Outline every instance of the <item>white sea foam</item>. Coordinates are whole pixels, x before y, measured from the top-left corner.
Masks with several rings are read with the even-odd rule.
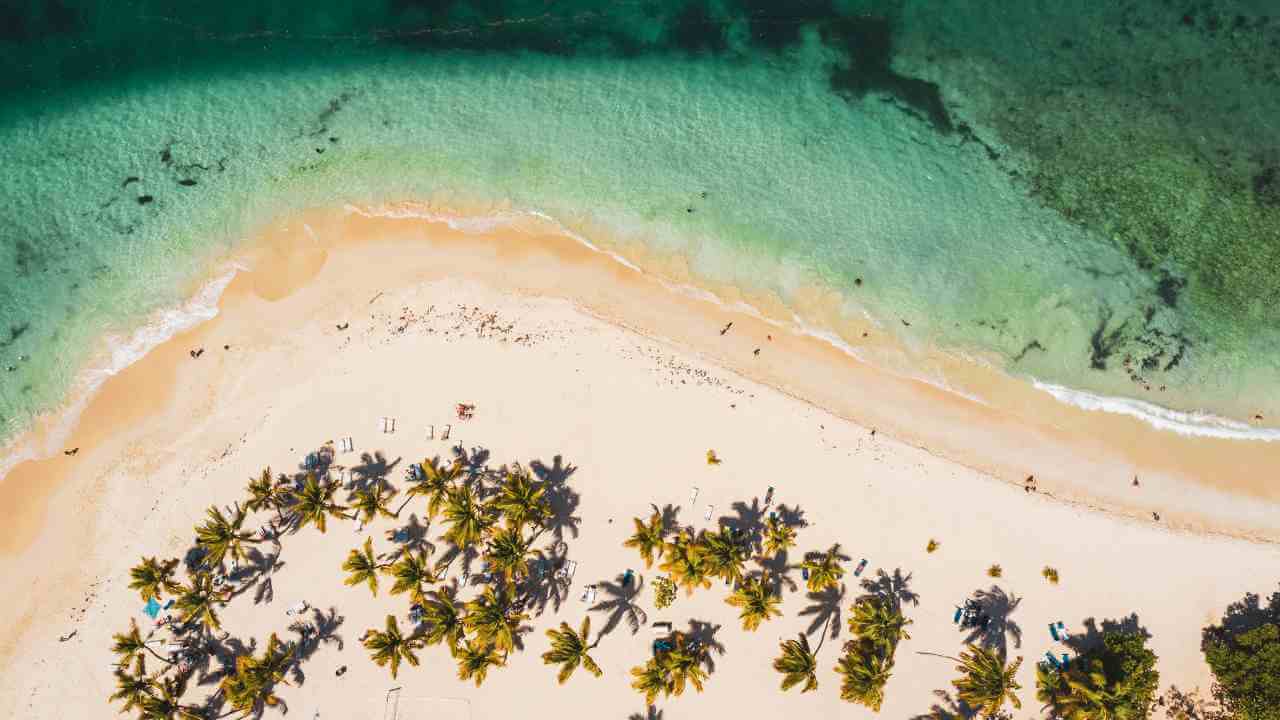
[[[238,264],[232,264],[227,270],[200,288],[195,295],[176,308],[166,308],[156,312],[142,326],[126,337],[108,336],[104,340],[105,350],[100,359],[78,375],[66,405],[43,418],[48,425],[43,448],[23,444],[30,438],[20,435],[11,440],[0,459],[0,478],[4,477],[14,466],[26,460],[53,455],[63,446],[73,431],[80,416],[96,392],[105,381],[144,357],[149,351],[177,335],[215,317],[218,313],[218,301],[237,272],[248,269]]]
[[[1242,422],[1205,413],[1177,411],[1136,399],[1101,396],[1035,380],[1033,386],[1051,395],[1061,402],[1090,411],[1098,411],[1131,416],[1159,429],[1174,432],[1181,435],[1270,442],[1280,440],[1280,429],[1266,428],[1256,428]]]

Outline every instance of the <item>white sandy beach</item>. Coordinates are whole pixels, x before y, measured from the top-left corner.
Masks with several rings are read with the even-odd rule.
[[[480,688],[458,680],[446,649],[429,648],[395,680],[369,660],[358,638],[390,613],[406,618],[407,600],[342,584],[341,560],[370,533],[378,550],[390,550],[385,519],[358,535],[352,522],[286,536],[270,604],[241,597],[222,612],[224,628],[243,639],[289,634],[285,608],[300,600],[341,616],[340,643],[324,644],[300,666],[306,679],[278,691],[295,718],[382,718],[388,691],[398,687],[399,718],[624,717],[645,711],[627,671],[647,658],[653,634],[621,624],[593,651],[605,674],[598,680],[580,672],[563,688],[541,660],[547,628],[583,618],[582,588],[634,568],[647,583],[641,598],[649,621],[710,622],[719,647],[705,691],[658,702],[665,720],[730,716],[874,717],[870,711],[841,701],[834,666],[847,631],[842,618],[821,653],[818,691],[783,693],[771,664],[780,642],[812,624],[804,591],[785,592],[784,615],[751,634],[742,630],[720,584],[657,612],[647,582],[659,575],[621,544],[652,504],[681,506],[680,522],[704,528],[775,487],[776,501],[805,511],[796,556],[840,542],[852,568],[866,557],[864,578],[900,569],[920,602],[907,608],[911,638],[900,645],[881,718],[925,716],[955,675],[952,662],[919,652],[957,655],[966,637],[952,621],[955,606],[976,590],[997,586],[1020,601],[1009,618],[1022,632],[1008,654],[1024,656],[1020,718],[1038,717],[1033,663],[1055,644],[1046,626],[1061,619],[1072,631],[1135,614],[1159,659],[1162,687],[1207,688],[1211,677],[1199,651],[1200,629],[1247,592],[1272,593],[1280,576],[1280,546],[1226,535],[1234,508],[1248,508],[1236,535],[1273,536],[1280,525],[1270,500],[1214,486],[1161,485],[1158,472],[1139,489],[1128,487],[1133,465],[1112,466],[1104,455],[1077,461],[1115,474],[1113,487],[1093,493],[1054,479],[1057,450],[1048,449],[1032,467],[1048,492],[1027,493],[1005,473],[984,474],[879,427],[877,434],[804,391],[805,376],[781,391],[715,361],[683,336],[718,325],[728,310],[671,320],[671,341],[652,336],[643,320],[675,308],[665,299],[636,310],[636,333],[539,287],[596,273],[602,295],[620,303],[626,292],[592,256],[576,265],[537,250],[459,249],[457,239],[398,251],[393,243],[267,250],[227,291],[219,318],[169,342],[107,384],[72,440],[81,452],[20,468],[4,484],[48,481],[47,493],[32,489],[0,558],[11,592],[4,604],[0,716],[20,718],[113,717],[110,636],[140,614],[141,601],[127,586],[128,570],[141,556],[182,557],[208,505],[230,505],[264,466],[291,473],[307,452],[340,437],[353,437],[356,450],[336,460],[353,466],[361,453],[379,453],[395,466],[387,477],[398,486],[406,466],[458,444],[489,449],[494,463],[563,460],[579,498],[577,534],[565,537],[576,572],[565,602],[534,618],[524,646]],[[726,339],[743,358],[760,346],[770,372],[786,375],[787,349],[812,340],[760,337],[765,326],[739,315]],[[992,425],[955,426],[955,444],[1001,443]],[[854,404],[875,404],[884,387],[841,385],[839,394]],[[910,424],[921,405],[880,406],[868,413]],[[475,403],[475,418],[461,423],[452,414],[457,402]],[[1059,569],[1062,583],[1051,586],[1039,573],[1046,564]],[[862,591],[848,574],[843,612]],[[989,461],[1003,469],[1009,456],[1037,457],[1033,447]],[[378,431],[383,415],[397,419],[394,434]],[[1153,507],[1170,508],[1161,522],[1144,519]],[[718,467],[703,461],[710,447],[724,460]],[[999,581],[985,575],[992,562],[1005,570]],[[453,426],[449,442],[437,438],[445,424]],[[1107,502],[1127,491],[1139,500]],[[955,415],[940,405],[938,424]]]

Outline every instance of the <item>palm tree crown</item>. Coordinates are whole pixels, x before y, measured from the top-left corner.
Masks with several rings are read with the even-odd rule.
[[[518,531],[527,524],[541,526],[551,511],[545,493],[546,487],[521,468],[517,467],[507,473],[492,504],[495,509],[503,515],[506,520],[508,528]]]
[[[891,674],[892,660],[868,647],[861,647],[856,642],[837,662],[836,671],[842,677],[841,698],[847,701],[861,703],[874,711],[878,712],[884,700],[884,687]]]
[[[655,556],[661,561],[667,531],[661,513],[655,510],[646,523],[639,518],[633,518],[635,533],[624,542],[624,546],[636,549],[645,563],[646,568],[650,568]]]
[[[782,598],[773,590],[765,575],[748,579],[726,598],[727,603],[740,609],[740,616],[745,630],[756,631],[762,622],[783,615],[778,607]]]
[[[514,611],[510,601],[505,592],[495,591],[494,587],[488,586],[481,595],[466,604],[467,613],[463,620],[464,626],[476,636],[477,641],[485,645],[490,645],[508,654],[515,647],[521,627],[521,623],[528,619],[527,615]]]
[[[773,667],[784,676],[780,688],[785,691],[803,682],[801,693],[817,689],[816,667],[817,669],[816,654],[810,648],[807,637],[804,633],[800,633],[797,640],[787,640],[780,644],[782,654],[774,660]]]
[[[894,603],[879,597],[867,597],[860,600],[852,606],[848,624],[850,632],[858,637],[867,639],[883,647],[892,654],[892,650],[901,639],[910,639],[905,627],[913,622],[905,618],[900,609]]]
[[[738,540],[736,533],[728,527],[723,527],[716,533],[703,532],[699,542],[703,550],[702,554],[707,568],[707,574],[718,577],[730,583],[737,583],[742,580],[745,569],[746,560],[749,554],[749,548]]]
[[[392,678],[396,678],[402,660],[413,666],[419,665],[419,659],[413,651],[421,645],[421,637],[416,632],[406,637],[401,633],[394,615],[387,615],[384,631],[369,630],[363,640],[363,644],[370,652],[372,660],[380,667],[389,665]]]
[[[811,556],[801,563],[801,567],[809,572],[807,586],[810,592],[818,592],[837,586],[845,571],[840,565],[839,545],[837,543],[824,553]]]
[[[224,595],[214,587],[211,575],[206,572],[201,572],[191,577],[189,585],[183,587],[176,601],[175,606],[181,614],[184,623],[198,622],[208,630],[215,630],[221,627],[216,611],[217,607],[225,602]]]
[[[416,552],[406,552],[393,564],[385,568],[385,572],[394,578],[395,582],[389,593],[394,595],[408,593],[412,602],[421,603],[425,600],[426,586],[438,582],[439,578],[434,572],[428,559],[426,550],[424,550]]]
[[[524,575],[530,559],[540,555],[540,551],[530,548],[530,540],[523,537],[519,527],[513,526],[496,530],[488,541],[485,554],[491,570],[500,574],[509,584],[515,578]]]
[[[565,622],[561,622],[559,629],[549,629],[545,632],[551,640],[551,649],[541,655],[545,664],[560,664],[560,669],[557,678],[559,684],[564,684],[580,665],[597,677],[602,676],[602,670],[588,653],[595,646],[589,643],[590,627],[590,617],[583,620],[580,630],[576,631]]]
[[[775,515],[766,520],[765,524],[764,547],[767,552],[775,556],[790,549],[796,545],[796,529]]]
[[[338,482],[332,481],[319,482],[314,472],[308,472],[302,488],[292,492],[293,505],[292,510],[298,521],[299,528],[313,523],[321,533],[326,531],[326,517],[345,518],[344,512],[346,508],[334,502],[333,497],[338,487]]]
[[[455,655],[458,665],[458,676],[460,680],[472,679],[478,688],[486,678],[489,668],[503,665],[503,661],[498,655],[496,649],[491,645],[468,640],[460,647]]]
[[[143,557],[140,564],[130,569],[131,580],[129,587],[139,592],[144,602],[159,598],[163,592],[176,593],[180,591],[182,586],[172,578],[180,561],[173,559],[160,562],[154,557],[147,558]]]
[[[362,549],[352,549],[342,565],[342,569],[348,572],[349,576],[344,580],[344,584],[351,586],[363,583],[367,584],[372,594],[376,597],[378,587],[377,574],[384,566],[378,563],[374,554],[372,546],[372,537],[367,537]]]
[[[207,566],[213,568],[220,567],[226,556],[230,555],[234,562],[245,560],[244,543],[253,542],[252,534],[241,529],[246,516],[245,510],[238,506],[230,518],[225,516],[220,508],[212,506],[207,509],[207,521],[196,528],[196,537],[197,545],[206,551],[205,561]]]
[[[1006,666],[1004,660],[994,650],[970,644],[961,654],[957,669],[963,676],[951,682],[957,689],[957,697],[987,717],[995,717],[1007,700],[1015,708],[1020,708],[1021,704],[1015,693],[1020,687],[1015,678],[1022,661],[1020,656],[1011,665]]]
[[[425,459],[418,466],[420,471],[411,478],[406,494],[405,500],[397,511],[397,515],[413,497],[424,497],[428,499],[427,517],[433,519],[438,516],[446,498],[448,490],[453,487],[454,482],[463,472],[462,460],[456,460],[447,467],[441,468],[439,456],[433,458]]]
[[[430,593],[430,598],[423,603],[423,621],[428,625],[424,638],[427,643],[432,645],[444,642],[448,645],[451,654],[455,654],[463,640],[465,629],[463,622],[464,617],[462,607],[456,602],[453,591],[447,588]]]
[[[380,479],[371,486],[355,490],[349,499],[356,516],[363,524],[368,524],[378,517],[394,518],[396,516],[389,510],[389,502],[395,496],[395,491],[389,488]]]
[[[443,521],[449,526],[442,536],[449,542],[460,548],[468,548],[481,542],[494,522],[488,509],[480,502],[471,486],[465,483],[450,488],[446,493],[442,509]]]
[[[686,588],[687,594],[691,595],[696,587],[709,588],[711,584],[707,577],[708,573],[707,564],[704,557],[704,548],[692,538],[688,532],[678,532],[664,547],[663,555],[665,559],[659,568],[669,573],[674,582]]]

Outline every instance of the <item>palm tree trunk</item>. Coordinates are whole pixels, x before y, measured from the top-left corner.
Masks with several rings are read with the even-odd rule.
[[[407,505],[407,504],[413,500],[414,496],[410,495],[405,499],[397,509],[394,514],[395,517],[398,518],[401,512]]]
[[[813,654],[814,654],[815,658],[820,651],[822,646],[827,638],[827,633],[832,616],[828,615],[826,622],[825,620],[819,643]]]
[[[958,663],[963,662],[959,659],[954,657],[931,652],[921,651],[917,651],[917,654],[937,657],[947,659],[954,661]]]

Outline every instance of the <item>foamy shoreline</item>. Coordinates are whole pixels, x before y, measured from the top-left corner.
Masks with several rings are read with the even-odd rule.
[[[354,219],[375,223],[392,220],[400,231],[406,223],[429,234],[434,226],[483,243],[487,236],[513,234],[523,239],[560,236],[627,272],[656,290],[708,307],[704,310],[748,319],[798,338],[818,341],[875,374],[889,374],[907,385],[923,385],[941,391],[957,402],[977,404],[987,413],[1007,410],[1002,400],[1045,394],[1061,405],[1053,414],[1064,413],[1089,432],[1100,412],[1132,418],[1157,431],[1153,437],[1161,444],[1174,441],[1174,436],[1234,441],[1267,441],[1280,439],[1280,430],[1252,427],[1240,422],[1205,414],[1183,413],[1134,399],[1105,397],[1041,382],[1012,378],[983,363],[964,357],[951,357],[947,362],[988,385],[994,375],[1003,386],[990,395],[967,387],[956,387],[941,377],[915,374],[876,364],[875,353],[885,349],[883,333],[871,354],[774,299],[755,300],[734,287],[702,287],[684,270],[682,279],[642,269],[641,264],[663,267],[663,258],[648,258],[639,265],[617,250],[604,248],[538,210],[507,210],[468,213],[417,203],[398,203],[375,206],[343,205],[339,217],[330,212],[319,212],[320,224]],[[125,340],[108,340],[109,353],[101,367],[84,371],[73,403],[44,424],[42,432],[15,439],[0,466],[0,477],[26,459],[55,457],[69,439],[81,413],[103,381],[121,371],[170,338],[218,315],[219,297],[237,273],[251,267],[253,249],[219,263],[220,271],[180,308],[153,313],[152,320]],[[567,296],[598,316],[665,338],[664,327],[638,327],[617,304],[608,309],[592,299]],[[1134,511],[1078,486],[1064,492],[1050,483],[1047,491],[1095,507]],[[952,458],[989,471],[994,469],[987,457],[959,457],[922,436],[905,438]],[[834,407],[820,394],[797,392],[786,377],[760,379],[827,408]],[[305,214],[286,221],[302,227],[307,245],[323,246]],[[1236,534],[1229,523],[1193,523],[1188,529]],[[1256,529],[1243,534],[1261,538]],[[870,317],[868,329],[879,327]]]
[[[181,556],[206,506],[233,502],[263,465],[290,470],[307,450],[335,437],[352,435],[359,452],[378,452],[401,464],[462,444],[490,448],[498,461],[562,458],[575,469],[580,537],[567,539],[579,573],[562,607],[534,620],[527,647],[480,689],[456,681],[447,653],[435,647],[395,682],[413,698],[459,697],[476,719],[507,715],[564,701],[624,716],[641,705],[626,673],[643,657],[651,634],[618,628],[596,650],[606,676],[559,687],[539,659],[546,627],[588,615],[580,590],[630,567],[652,578],[621,541],[651,502],[688,505],[691,485],[700,488],[697,502],[680,517],[700,527],[708,504],[713,518],[777,485],[778,499],[806,511],[798,553],[838,542],[876,569],[909,573],[921,604],[910,608],[912,639],[901,647],[882,716],[909,717],[926,711],[953,675],[952,666],[916,651],[953,653],[964,638],[951,623],[953,604],[993,582],[984,571],[994,561],[1005,569],[999,584],[1022,600],[1016,619],[1025,630],[1018,653],[1033,659],[1052,647],[1043,624],[1061,618],[1071,625],[1139,613],[1160,659],[1163,686],[1208,687],[1198,643],[1200,623],[1280,569],[1277,546],[1184,533],[1032,494],[906,443],[803,401],[808,386],[775,389],[719,364],[717,352],[755,374],[786,371],[857,391],[857,405],[882,405],[873,373],[846,379],[850,358],[816,339],[775,332],[776,326],[665,290],[613,261],[554,236],[510,232],[489,238],[403,220],[337,216],[299,218],[267,234],[222,296],[218,317],[180,334],[107,381],[76,432],[81,454],[22,470],[29,481],[64,472],[42,525],[25,547],[0,553],[0,569],[29,591],[0,611],[4,673],[0,673],[0,716],[44,716],[53,703],[67,717],[106,715],[110,690],[109,639],[140,606],[126,573],[139,555]],[[371,712],[392,684],[355,639],[404,603],[341,585],[340,558],[362,539],[344,522],[324,535],[308,532],[285,538],[285,566],[274,575],[275,600],[260,606],[246,598],[223,612],[225,625],[240,638],[288,632],[283,608],[302,598],[343,615],[344,649],[325,645],[306,665],[307,683],[280,689],[293,713],[339,718]],[[716,586],[659,613],[645,598],[650,621],[712,621],[725,648],[704,691],[662,703],[672,716],[710,716],[729,708],[747,718],[796,711],[812,716],[873,717],[838,700],[834,649],[820,656],[820,690],[803,696],[782,693],[769,663],[779,640],[809,627],[804,592],[786,593],[783,617],[745,634]],[[940,414],[944,425],[970,405],[925,384],[921,401],[893,411]],[[458,400],[477,403],[476,420],[460,423],[450,413]],[[616,318],[649,286],[649,313]],[[427,440],[426,427],[452,423],[451,441]],[[1059,568],[1064,582],[1052,587],[1038,575],[1045,563]],[[980,451],[997,452],[1003,437],[974,437]],[[1021,679],[1028,708],[1034,667],[1029,661]],[[375,430],[383,415],[397,417],[396,434]],[[651,334],[655,323],[680,337],[670,343]],[[704,463],[708,445],[725,459],[719,468]],[[943,544],[937,555],[924,551],[931,536]],[[371,532],[380,550],[389,524]],[[861,590],[850,578],[849,601]]]

